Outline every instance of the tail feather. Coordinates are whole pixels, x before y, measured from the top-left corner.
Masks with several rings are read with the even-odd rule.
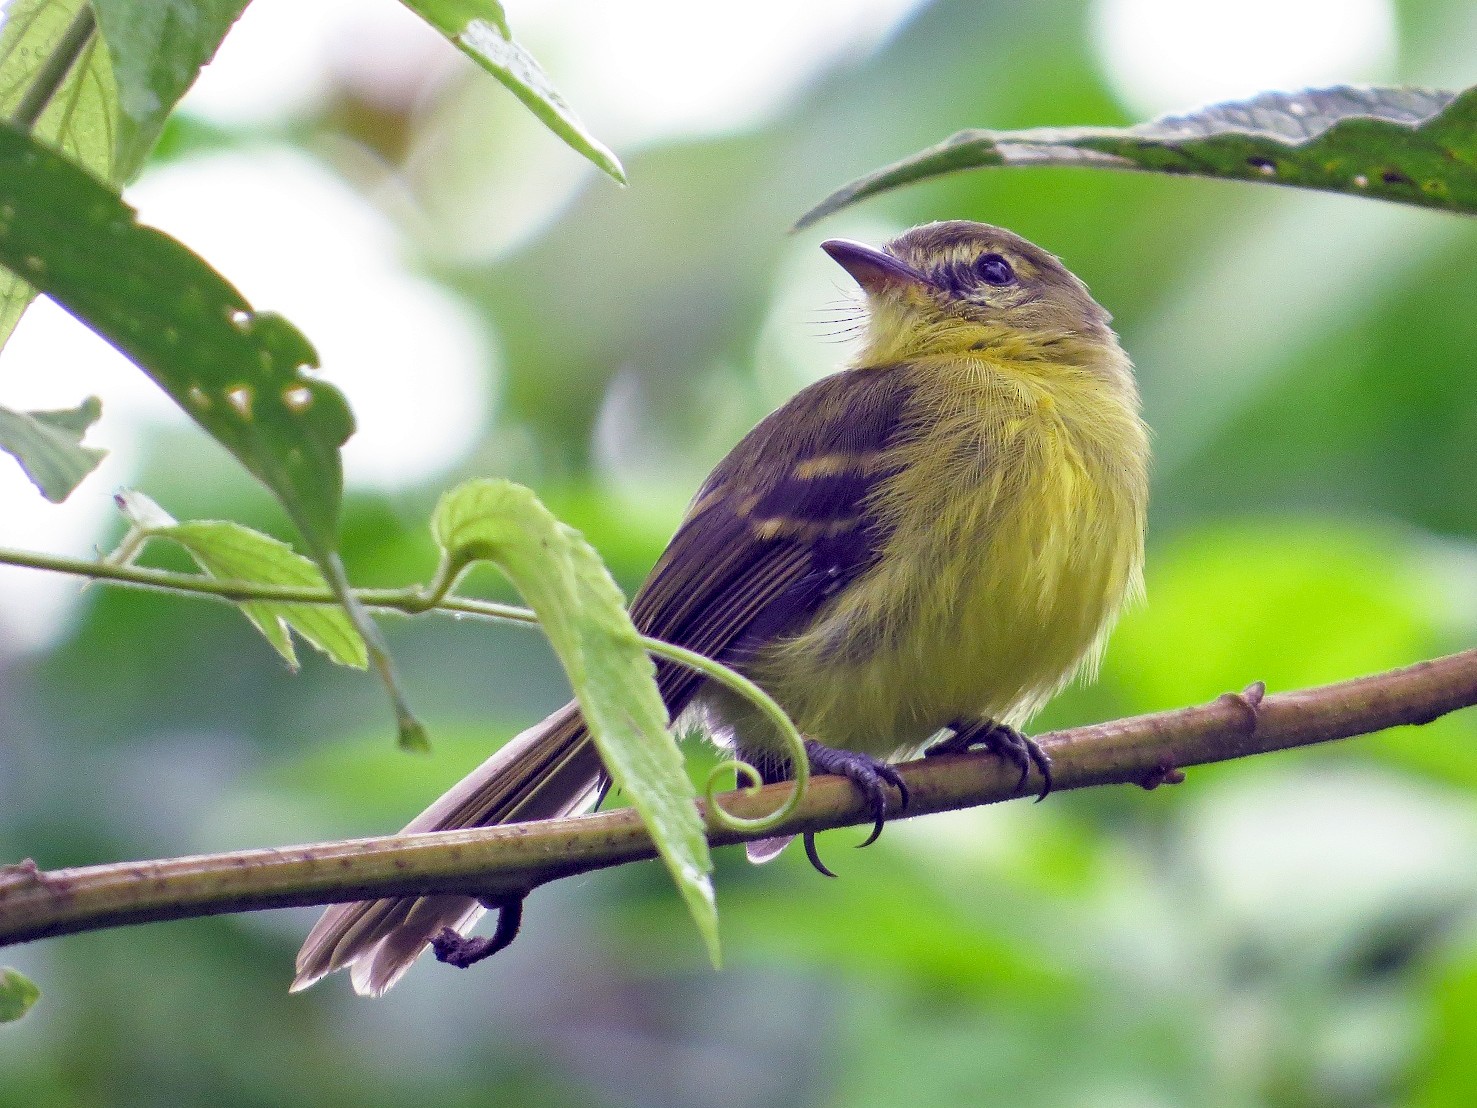
[[[746,855],[749,862],[756,865],[768,862],[777,857],[794,838],[793,834],[751,841],[746,844]]]
[[[561,817],[590,808],[599,796],[605,771],[573,702],[540,723],[517,736],[412,821],[404,830],[405,834]],[[390,988],[421,954],[432,937],[448,926],[464,934],[485,910],[475,899],[451,894],[357,902],[333,906],[323,913],[298,954],[292,992],[304,990],[329,973],[348,967],[356,992],[377,997]]]

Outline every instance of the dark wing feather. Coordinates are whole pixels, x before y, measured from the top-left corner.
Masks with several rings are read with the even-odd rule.
[[[887,468],[885,454],[906,433],[904,413],[910,393],[906,366],[847,371],[822,380],[801,393],[751,431],[717,467],[695,499],[689,513],[631,606],[632,617],[640,631],[731,664],[741,664],[747,649],[803,624],[834,594],[872,565],[887,534],[866,509],[869,496],[897,470]],[[689,703],[701,678],[681,667],[658,661],[658,679],[668,707],[675,717]]]

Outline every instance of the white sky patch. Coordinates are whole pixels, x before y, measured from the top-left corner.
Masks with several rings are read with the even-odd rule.
[[[506,6],[515,38],[531,49],[556,86],[603,141],[626,148],[664,138],[726,131],[752,125],[776,112],[820,72],[842,57],[861,54],[875,47],[925,0],[751,0],[742,6],[675,0],[523,0]],[[254,0],[186,100],[186,110],[223,124],[276,122],[302,112],[327,93],[335,74],[364,90],[419,82],[429,66],[454,62],[458,52],[401,5],[348,0]]]
[[[1098,0],[1092,13],[1101,61],[1120,100],[1136,114],[1146,118],[1224,100],[1245,98],[1267,89],[1288,91],[1339,84],[1378,83],[1391,77],[1397,49],[1396,16],[1392,0],[1208,0],[1199,4],[1176,0]]]
[[[508,6],[514,35],[524,37],[570,101],[617,150],[669,138],[735,130],[754,125],[776,113],[820,72],[844,57],[863,55],[877,46],[918,7],[924,0],[753,0],[740,6],[682,0],[547,0],[537,4],[526,1]]]
[[[399,99],[404,91],[418,88],[437,65],[454,65],[460,55],[441,35],[402,4],[391,2],[365,3],[360,0],[253,0],[227,35],[214,59],[202,72],[181,106],[184,111],[226,127],[275,124],[306,112],[326,96],[337,78],[373,98]]]

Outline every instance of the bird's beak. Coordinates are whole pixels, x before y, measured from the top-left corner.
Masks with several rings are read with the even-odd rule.
[[[833,238],[822,243],[821,247],[869,294],[876,294],[884,291],[926,286],[930,283],[925,276],[889,253],[855,241]]]

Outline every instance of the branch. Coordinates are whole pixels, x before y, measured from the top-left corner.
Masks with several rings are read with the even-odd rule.
[[[120,925],[289,906],[316,905],[374,897],[450,892],[504,900],[561,878],[653,857],[656,852],[633,810],[622,810],[573,818],[408,836],[396,836],[173,859],[42,871],[31,862],[0,868],[0,945]],[[1360,735],[1400,725],[1422,724],[1477,702],[1477,649],[1377,675],[1263,698],[1259,683],[1241,694],[1225,694],[1209,704],[1064,731],[1038,738],[1053,758],[1057,790],[1132,783],[1147,787],[1178,780],[1182,768]],[[909,817],[1013,799],[1016,772],[987,754],[917,760],[900,768],[912,795]],[[866,806],[848,782],[834,777],[816,777],[791,819],[758,835],[721,829],[708,817],[712,845],[871,822]],[[722,796],[723,807],[737,815],[756,816],[770,812],[786,798],[788,784]]]

